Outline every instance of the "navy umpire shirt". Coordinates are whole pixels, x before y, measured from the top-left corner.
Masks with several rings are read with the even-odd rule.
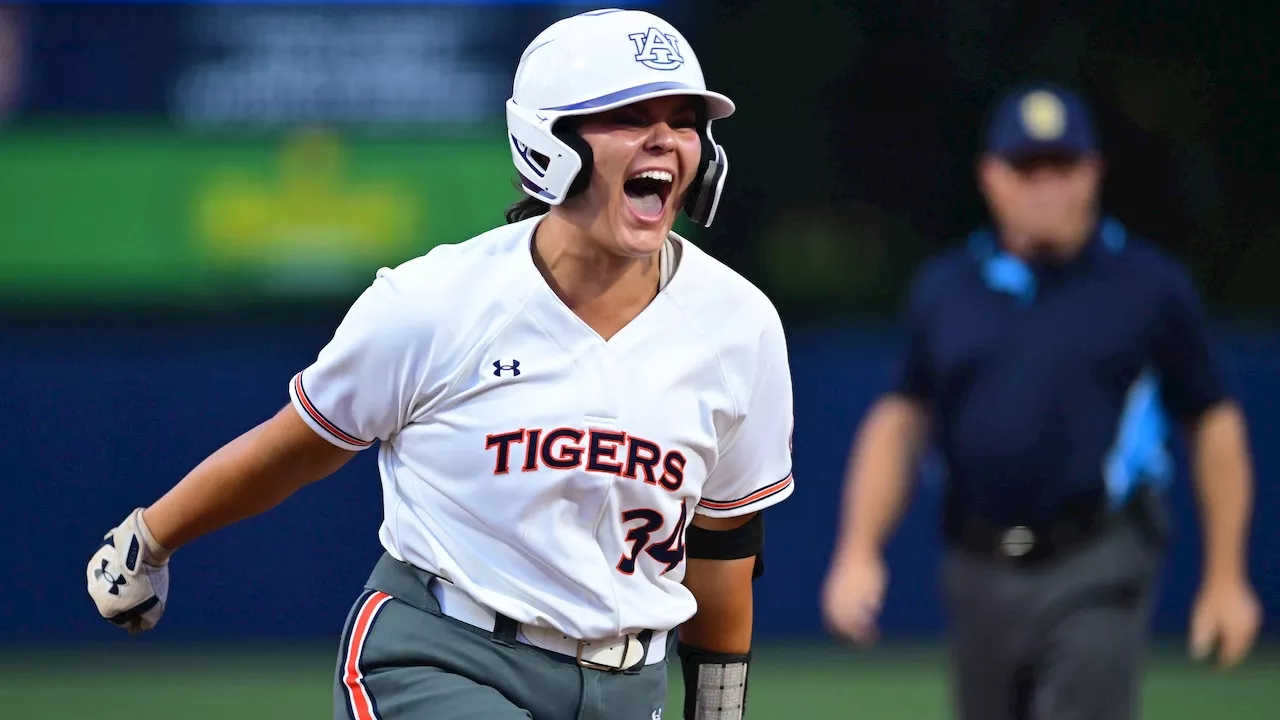
[[[1103,217],[1095,237],[1067,264],[1036,269],[1001,251],[990,229],[973,232],[966,247],[944,253],[927,262],[915,277],[907,305],[907,352],[895,392],[927,405],[948,475],[948,526],[964,516],[1002,525],[1038,525],[1052,520],[1069,505],[1093,511],[1104,503],[1118,509],[1139,483],[1167,484],[1174,471],[1165,443],[1174,422],[1187,423],[1229,395],[1197,290],[1184,267],[1147,241],[1129,234],[1117,220]]]

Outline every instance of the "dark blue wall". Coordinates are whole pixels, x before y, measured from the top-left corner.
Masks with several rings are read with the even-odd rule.
[[[0,524],[0,641],[123,641],[125,634],[100,620],[84,589],[84,565],[103,532],[135,506],[151,502],[204,456],[287,403],[286,383],[329,337],[336,317],[308,323],[113,322],[0,326],[0,477],[5,518]],[[249,637],[334,638],[377,555],[380,497],[373,452],[367,452],[329,480],[308,488],[272,512],[185,547],[174,559],[171,607],[152,639],[221,640]],[[758,586],[757,626],[760,636],[820,634],[817,598],[833,537],[841,472],[855,424],[887,378],[894,347],[891,335],[870,331],[794,332],[790,338],[796,398],[795,468],[798,491],[769,516],[768,573]],[[888,635],[934,634],[944,627],[935,585],[937,483],[927,479],[890,550],[892,581],[883,628]],[[1230,343],[1252,428],[1259,484],[1255,528],[1267,526],[1280,509],[1275,480],[1280,469],[1280,405],[1280,333],[1233,335]],[[1156,620],[1158,631],[1182,631],[1199,570],[1195,516],[1185,475],[1174,495],[1180,528],[1167,573],[1166,589]],[[1280,610],[1279,533],[1254,530],[1253,574],[1265,607]]]

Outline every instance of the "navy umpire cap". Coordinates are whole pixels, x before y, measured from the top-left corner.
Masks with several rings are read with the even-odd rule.
[[[1090,111],[1081,97],[1067,89],[1049,84],[1042,83],[1024,86],[1003,95],[994,107],[989,117],[984,144],[985,151],[1008,160],[1051,154],[1077,156],[1098,151],[1096,135]]]

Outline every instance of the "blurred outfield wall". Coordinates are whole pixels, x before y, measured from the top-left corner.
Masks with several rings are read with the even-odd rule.
[[[5,218],[4,241],[0,243],[0,299],[16,309],[31,303],[93,308],[112,303],[201,305],[275,298],[306,301],[346,295],[367,282],[371,267],[395,263],[426,251],[435,242],[479,234],[501,220],[501,210],[514,196],[509,150],[489,135],[435,139],[349,139],[327,129],[302,129],[269,138],[227,140],[172,133],[21,131],[0,135],[0,216]]]

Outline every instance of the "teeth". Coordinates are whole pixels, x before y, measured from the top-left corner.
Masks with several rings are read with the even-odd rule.
[[[669,183],[673,182],[673,176],[671,172],[656,170],[648,170],[635,175],[630,179],[650,179],[662,182]]]

